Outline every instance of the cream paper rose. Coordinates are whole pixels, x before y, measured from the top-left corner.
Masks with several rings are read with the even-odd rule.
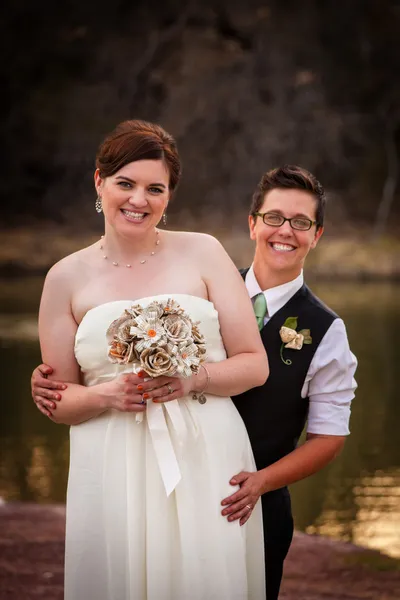
[[[108,351],[108,356],[111,362],[115,363],[124,364],[130,363],[134,360],[135,356],[134,347],[133,343],[129,343],[114,339],[111,344]]]
[[[132,316],[126,309],[123,314],[117,319],[112,322],[108,328],[106,334],[106,338],[110,344],[116,336],[118,331],[120,327],[124,327],[127,322],[132,320]]]
[[[176,370],[176,359],[168,354],[164,347],[151,347],[143,350],[140,355],[140,364],[143,369],[149,376],[154,377],[165,375],[171,376],[175,374]]]
[[[178,344],[186,341],[190,342],[189,338],[192,338],[192,326],[190,320],[185,316],[178,314],[168,314],[163,321],[163,327],[168,339],[172,342]]]
[[[115,337],[121,341],[130,342],[134,341],[134,336],[132,336],[131,331],[132,326],[134,326],[135,322],[135,321],[132,317],[127,319],[126,320],[126,321],[120,324],[119,325],[116,332]]]

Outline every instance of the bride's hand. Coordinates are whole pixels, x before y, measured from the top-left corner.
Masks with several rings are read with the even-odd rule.
[[[58,381],[47,379],[48,375],[52,374],[53,370],[49,365],[42,364],[37,367],[34,370],[31,377],[31,389],[32,397],[38,409],[45,415],[51,417],[52,415],[52,411],[56,409],[56,403],[53,401],[60,401],[62,396],[57,390],[64,390],[68,387],[65,383]]]
[[[91,387],[91,390],[99,400],[101,406],[105,409],[114,409],[123,412],[142,412],[146,410],[147,395],[144,391],[144,387],[143,377],[146,376],[143,371],[138,374],[130,373],[121,375],[113,380],[100,384]]]
[[[142,384],[142,393],[144,392],[145,399],[147,400],[151,398],[154,402],[159,403],[167,402],[187,396],[194,388],[195,375],[187,378],[171,377],[165,377],[163,376],[155,378]]]

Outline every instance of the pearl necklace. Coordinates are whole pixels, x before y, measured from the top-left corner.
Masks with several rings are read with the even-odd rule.
[[[155,250],[153,250],[150,254],[150,256],[154,256],[156,253],[156,249],[160,242],[159,236],[159,232],[160,231],[156,230],[156,235]],[[103,242],[104,237],[102,234],[100,242],[100,250],[104,251],[104,247]],[[112,265],[116,267],[120,266],[119,262],[117,261],[112,261]],[[147,262],[147,258],[144,258],[139,261],[140,264],[144,264]],[[103,259],[108,260],[108,257],[109,258],[107,254],[103,254]],[[133,266],[130,264],[123,265],[127,268],[131,268]]]

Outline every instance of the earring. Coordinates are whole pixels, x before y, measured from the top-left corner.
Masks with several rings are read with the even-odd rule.
[[[167,216],[165,212],[162,217],[162,221],[164,226],[166,226],[167,222]]]
[[[101,213],[102,211],[102,199],[100,195],[98,195],[95,202],[95,209],[97,213]]]

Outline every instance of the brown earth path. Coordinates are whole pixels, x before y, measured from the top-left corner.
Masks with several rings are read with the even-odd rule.
[[[400,600],[400,562],[375,552],[369,551],[347,543],[334,541],[325,538],[296,533],[286,564],[284,579],[280,599],[288,600]],[[12,503],[0,505],[0,600],[62,600],[65,507],[61,505],[42,505]]]

